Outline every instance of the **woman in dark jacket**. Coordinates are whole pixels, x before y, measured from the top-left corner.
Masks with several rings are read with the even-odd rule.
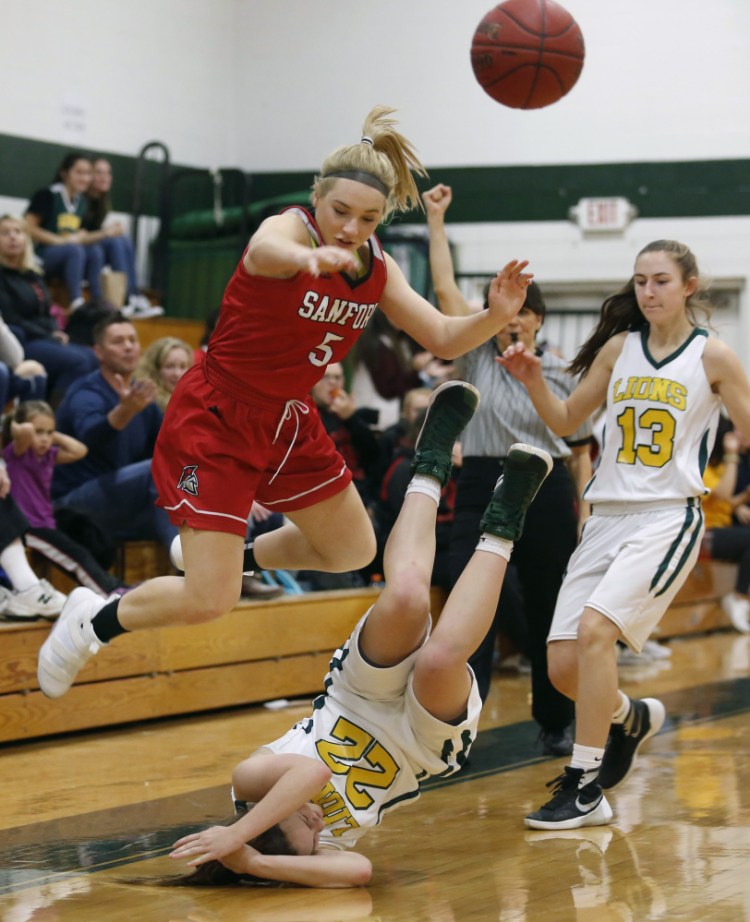
[[[47,399],[54,404],[58,403],[69,384],[77,378],[97,368],[98,363],[92,349],[86,346],[70,343],[67,334],[59,329],[52,313],[49,293],[35,265],[30,237],[24,221],[5,214],[0,219],[0,315],[19,341],[27,359],[35,360],[43,365],[48,374]]]

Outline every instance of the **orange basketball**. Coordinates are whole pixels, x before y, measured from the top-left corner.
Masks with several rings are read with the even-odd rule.
[[[561,6],[551,0],[507,0],[486,13],[475,31],[471,49],[471,63],[476,78],[487,94],[497,101],[512,108],[535,109],[551,105],[568,93],[576,83],[583,67],[585,52],[583,36],[574,18]]]

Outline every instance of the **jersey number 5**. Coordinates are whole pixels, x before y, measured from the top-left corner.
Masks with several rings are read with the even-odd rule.
[[[399,770],[399,766],[385,748],[366,731],[340,716],[330,733],[335,740],[341,740],[340,744],[327,740],[319,740],[316,745],[320,757],[333,773],[340,775],[346,774],[346,795],[350,803],[357,809],[366,809],[374,800],[364,788],[387,789],[393,782]],[[367,768],[348,764],[362,759],[371,767]]]
[[[311,363],[318,367],[324,367],[331,363],[333,355],[333,348],[328,344],[342,341],[343,337],[328,331],[325,336],[324,340],[310,352],[308,354],[308,358]]]
[[[623,435],[622,446],[617,456],[617,463],[633,464],[638,461],[649,467],[661,468],[671,460],[673,453],[676,422],[666,409],[650,408],[641,413],[636,422],[635,408],[628,407],[616,418]],[[638,444],[636,440],[639,429],[651,431],[650,443]]]

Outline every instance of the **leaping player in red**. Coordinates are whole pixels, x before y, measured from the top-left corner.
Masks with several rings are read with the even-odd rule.
[[[147,581],[119,599],[105,600],[83,588],[74,591],[39,655],[38,680],[43,693],[53,698],[64,695],[89,657],[120,634],[140,629],[212,621],[232,609],[240,598],[242,572],[256,568],[344,572],[364,567],[374,556],[376,544],[372,526],[345,465],[326,434],[309,393],[331,362],[342,362],[376,308],[438,358],[453,359],[495,335],[520,310],[530,278],[525,262],[511,261],[492,280],[488,310],[469,317],[445,317],[411,288],[394,260],[383,251],[374,231],[393,211],[407,211],[420,202],[414,174],[425,174],[410,142],[396,131],[391,109],[380,106],[369,112],[360,142],[338,148],[326,158],[312,188],[312,212],[297,206],[265,220],[251,239],[227,287],[206,359],[183,376],[170,401],[153,458],[153,473],[161,503],[179,527],[185,577],[165,576]],[[253,500],[284,513],[290,523],[245,547],[246,523]],[[430,461],[427,456],[418,470],[429,475]]]

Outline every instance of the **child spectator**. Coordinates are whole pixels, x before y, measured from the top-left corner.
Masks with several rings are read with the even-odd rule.
[[[87,454],[87,448],[83,443],[72,437],[56,431],[54,412],[46,402],[36,400],[20,403],[9,424],[11,440],[4,448],[3,453],[11,483],[11,494],[31,525],[25,536],[26,546],[40,554],[79,583],[105,597],[115,591],[125,591],[120,580],[102,568],[89,549],[74,540],[58,528],[52,504],[50,488],[55,465],[78,461]]]
[[[6,585],[0,586],[0,615],[6,620],[35,620],[40,617],[52,620],[59,616],[67,596],[55,590],[46,580],[40,580],[31,567],[21,537],[28,531],[29,523],[9,493],[10,481],[4,460],[0,457],[0,566],[4,572]]]

